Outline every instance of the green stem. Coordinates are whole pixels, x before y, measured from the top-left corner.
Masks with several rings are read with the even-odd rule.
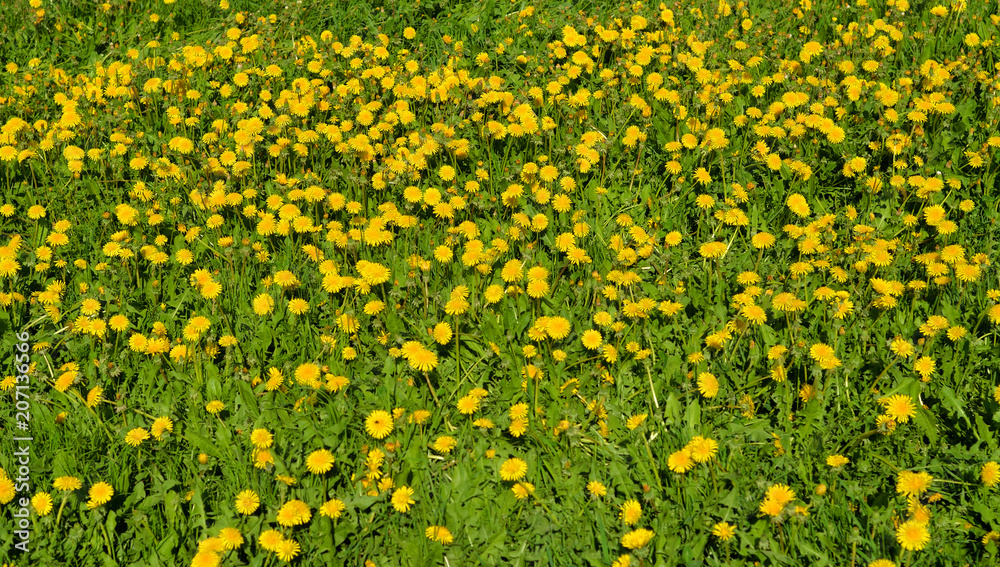
[[[424,374],[425,380],[430,390],[435,401],[436,406],[440,407],[440,402],[433,387],[430,382],[428,374],[425,371]]]
[[[653,455],[647,438],[643,434],[642,438],[646,449],[647,455],[650,460],[650,464],[657,482],[659,489],[662,490],[663,486],[658,470],[657,462]]]
[[[68,493],[64,493],[62,499],[57,515],[55,523],[55,527],[58,528],[68,497]]]

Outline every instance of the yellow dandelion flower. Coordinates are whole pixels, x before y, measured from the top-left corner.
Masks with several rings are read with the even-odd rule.
[[[930,540],[930,535],[926,523],[915,520],[910,520],[901,524],[896,531],[896,538],[903,549],[910,551],[917,551],[923,549]]]
[[[716,454],[718,450],[718,441],[700,436],[694,436],[685,448],[693,460],[697,463],[705,463],[712,459]]]
[[[735,527],[727,522],[724,521],[716,523],[713,527],[712,532],[714,536],[723,541],[729,541],[735,534]]]
[[[517,481],[524,477],[528,470],[527,463],[523,460],[517,457],[508,459],[500,466],[500,475],[503,480],[508,481]]]
[[[365,427],[368,434],[377,439],[382,439],[388,436],[391,432],[393,428],[393,421],[392,417],[387,411],[381,410],[374,410],[367,417],[365,423]]]
[[[438,453],[450,453],[457,445],[457,441],[451,436],[444,435],[436,438],[431,447]]]
[[[827,465],[834,468],[840,467],[849,463],[851,461],[842,455],[830,455],[826,460]]]
[[[103,505],[110,501],[114,494],[114,491],[110,484],[106,482],[99,482],[91,487],[88,493],[89,499],[87,503],[88,509],[92,509]]]
[[[992,488],[996,486],[1000,481],[1000,464],[994,461],[990,461],[983,465],[980,472],[980,478],[985,485]]]
[[[885,408],[886,415],[896,422],[904,423],[908,422],[909,418],[916,416],[916,408],[912,398],[908,395],[902,394],[897,394],[879,401]]]
[[[902,471],[897,475],[896,492],[908,497],[913,496],[919,496],[928,490],[933,480],[932,476],[925,472]]]
[[[444,545],[447,545],[455,541],[450,531],[445,526],[429,526],[425,531],[425,536],[429,539],[440,543]]]
[[[619,516],[625,525],[633,525],[637,523],[641,517],[642,511],[640,503],[636,500],[632,499],[633,500],[628,500],[621,506]]]
[[[405,513],[409,511],[411,507],[415,502],[413,496],[415,492],[412,488],[405,486],[401,486],[394,491],[391,498],[391,502],[394,509],[401,513]]]
[[[706,398],[713,398],[719,393],[719,384],[717,378],[712,374],[707,372],[703,372],[699,374],[697,379],[698,389],[702,396]]]
[[[587,491],[595,498],[600,498],[606,495],[608,491],[604,484],[598,481],[589,481],[586,487]]]
[[[260,504],[259,496],[252,490],[244,490],[238,494],[235,500],[235,507],[238,513],[245,515],[251,515],[257,510]]]
[[[694,467],[695,463],[690,451],[687,447],[678,451],[673,452],[668,458],[668,467],[672,472],[680,474],[685,473]]]
[[[46,516],[53,510],[53,500],[51,495],[46,492],[38,492],[31,500],[31,504],[38,516]]]
[[[134,428],[128,432],[125,438],[125,443],[131,446],[136,447],[140,445],[143,441],[147,440],[150,436],[149,432],[143,428]]]
[[[306,465],[309,471],[313,474],[323,474],[331,470],[335,461],[333,454],[328,449],[319,449],[309,454],[306,460]]]
[[[621,541],[621,545],[626,548],[634,550],[642,548],[649,544],[655,534],[654,532],[648,529],[642,528],[628,533],[622,536]]]

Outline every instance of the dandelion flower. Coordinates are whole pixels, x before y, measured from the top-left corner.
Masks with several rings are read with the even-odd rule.
[[[191,567],[217,567],[220,563],[220,558],[218,552],[208,549],[204,549],[196,553],[192,559]]]
[[[188,138],[178,136],[171,139],[168,144],[169,148],[183,154],[187,154],[194,150],[194,143]]]
[[[716,454],[718,450],[718,442],[712,439],[705,438],[701,436],[695,436],[688,444],[686,448],[690,454],[692,459],[697,463],[705,463],[712,459]]]
[[[628,533],[622,536],[620,544],[628,549],[640,549],[646,546],[651,541],[655,534],[654,532],[648,529],[642,528]]]
[[[913,355],[914,351],[913,344],[907,340],[897,336],[890,344],[890,350],[899,357],[908,358]]]
[[[598,481],[589,481],[586,487],[588,492],[595,498],[601,498],[607,494],[607,489],[604,484]]]
[[[356,268],[361,277],[368,285],[373,286],[384,283],[389,280],[391,274],[390,269],[380,264],[362,260],[356,263]]]
[[[645,414],[640,414],[629,417],[627,421],[626,420],[626,425],[629,430],[633,430],[640,426],[646,419],[649,415],[644,413]]]
[[[553,339],[560,340],[569,335],[571,328],[571,324],[566,318],[559,316],[549,318],[546,327],[547,334]]]
[[[470,415],[478,411],[480,404],[480,398],[471,395],[467,395],[459,399],[457,403],[457,408],[462,415]]]
[[[391,500],[392,505],[394,509],[401,513],[405,513],[409,511],[412,505],[416,503],[413,499],[414,491],[412,488],[405,486],[401,486],[394,491]]]
[[[919,496],[927,490],[928,490],[933,480],[932,476],[926,472],[901,471],[897,477],[896,488],[897,493],[901,494],[908,497],[913,496]]]
[[[273,310],[275,301],[270,295],[261,293],[255,297],[252,302],[252,306],[255,313],[259,316],[270,314]]]
[[[69,476],[63,476],[55,479],[53,483],[53,487],[58,490],[65,491],[75,491],[82,487],[82,482],[77,477]]]
[[[637,523],[641,517],[642,511],[640,503],[636,500],[632,499],[626,501],[621,507],[619,515],[625,525],[633,525]]]
[[[776,241],[775,237],[769,233],[765,232],[761,232],[754,235],[751,239],[751,244],[758,249],[767,249],[773,246]]]
[[[810,357],[819,362],[823,360],[834,356],[835,352],[833,348],[823,343],[815,343],[810,349]]]
[[[299,544],[295,541],[290,539],[284,539],[275,546],[274,552],[281,561],[288,562],[295,558],[299,554],[301,549]]]
[[[373,437],[377,439],[382,439],[388,436],[391,432],[393,428],[393,423],[392,416],[387,412],[383,410],[375,410],[370,413],[366,419],[365,424],[366,431]]]
[[[713,527],[712,532],[713,535],[723,541],[729,541],[735,534],[735,527],[727,522],[724,521],[716,523]]]
[[[903,549],[911,551],[917,551],[923,549],[930,540],[930,536],[927,527],[926,523],[914,519],[903,523],[896,529],[896,538]]]
[[[0,475],[0,504],[6,504],[12,501],[17,493],[14,481],[9,478],[5,472]]]
[[[725,242],[708,242],[703,244],[702,244],[699,250],[699,254],[703,257],[709,259],[718,258],[726,254],[727,246]]]
[[[129,325],[129,321],[127,317],[120,314],[112,316],[109,320],[109,325],[111,329],[117,332],[121,332],[127,329]]]
[[[916,409],[912,397],[902,394],[898,394],[884,399],[880,402],[885,406],[885,413],[893,420],[897,422],[904,423],[908,422],[910,417],[915,417],[916,413]]]
[[[591,329],[583,332],[581,336],[581,342],[586,349],[593,350],[599,348],[603,341],[603,337],[599,331]]]
[[[980,474],[980,478],[985,485],[989,487],[995,487],[1000,481],[1000,464],[994,461],[990,461],[983,465]]]
[[[519,500],[524,499],[534,493],[535,488],[532,483],[524,482],[518,482],[513,485],[511,489],[515,497]]]
[[[707,372],[703,372],[699,374],[697,379],[698,389],[702,396],[709,398],[715,397],[719,391],[719,384],[717,378],[712,374]]]
[[[252,490],[244,490],[238,494],[235,500],[235,505],[237,512],[243,515],[249,515],[254,513],[258,508],[260,504],[259,496]]]
[[[934,359],[928,356],[924,356],[917,360],[913,369],[921,376],[922,381],[926,382],[929,381],[931,376],[935,372],[936,363]]]
[[[296,315],[301,315],[309,311],[309,304],[307,300],[300,298],[294,298],[289,301],[288,306],[288,311]]]
[[[523,460],[519,458],[509,458],[500,466],[500,475],[503,480],[508,481],[517,481],[524,477],[528,470],[527,463]]]
[[[276,521],[283,526],[288,527],[305,524],[311,519],[312,514],[308,505],[301,500],[294,499],[285,503],[278,511],[276,515]]]
[[[329,471],[332,467],[335,461],[333,454],[328,449],[320,449],[310,453],[306,460],[306,465],[309,471],[313,474],[323,474]]]
[[[46,216],[46,210],[44,206],[38,205],[32,205],[28,210],[28,218],[32,220],[36,220],[42,218]]]
[[[441,526],[429,526],[425,531],[425,536],[430,540],[439,542],[445,545],[447,545],[453,542],[453,536],[448,528]]]
[[[267,530],[261,533],[258,538],[258,542],[263,549],[270,551],[274,551],[281,542],[283,542],[285,538],[279,531],[271,529],[273,530]]]
[[[449,453],[457,446],[457,442],[453,437],[444,435],[436,438],[431,447],[437,452],[442,453]]]
[[[272,446],[273,440],[273,435],[267,429],[261,428],[257,428],[252,431],[250,435],[250,441],[257,449],[266,449]]]
[[[93,509],[109,502],[114,494],[114,491],[110,484],[106,482],[99,482],[91,487],[88,494],[89,498],[87,503],[88,509]]]
[[[438,358],[436,353],[425,348],[421,347],[420,349],[413,353],[409,360],[411,366],[417,370],[423,372],[431,372],[438,364]]]
[[[766,311],[761,307],[757,305],[747,305],[741,308],[740,314],[750,322],[755,325],[761,325],[767,321]]]
[[[849,463],[851,461],[842,455],[830,455],[826,460],[827,465],[834,468],[840,467]]]
[[[222,542],[226,550],[232,550],[237,548],[244,543],[244,538],[237,528],[231,527],[227,527],[222,529],[221,529],[218,537]]]
[[[779,503],[783,506],[789,503],[795,499],[795,492],[787,485],[778,483],[769,487],[766,493],[765,499],[774,501]]]
[[[142,428],[134,428],[128,432],[125,438],[125,443],[133,447],[137,447],[145,440],[149,439],[150,435],[146,429]]]
[[[38,516],[46,516],[52,511],[53,505],[53,500],[51,495],[46,492],[38,492],[31,500],[31,504]]]
[[[965,337],[968,331],[964,327],[960,326],[953,326],[948,329],[946,335],[952,342],[956,342],[960,340]]]
[[[688,448],[686,448],[673,452],[668,458],[668,468],[673,472],[680,474],[685,473],[694,467],[695,463]]]
[[[800,217],[807,217],[810,213],[810,208],[804,196],[798,193],[794,193],[787,198],[786,203],[787,207],[796,215]]]
[[[340,517],[347,506],[341,500],[335,499],[331,499],[322,505],[319,509],[320,515],[335,519]]]
[[[437,343],[444,345],[449,343],[453,335],[450,325],[446,322],[439,322],[433,329],[432,335]]]
[[[785,504],[775,500],[765,498],[759,507],[759,512],[762,514],[773,517],[779,516],[785,508]]]

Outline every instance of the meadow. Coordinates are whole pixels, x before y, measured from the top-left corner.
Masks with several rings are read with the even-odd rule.
[[[0,385],[0,555],[10,566],[545,565],[822,565],[882,567],[996,565],[1000,538],[1000,277],[997,270],[1000,208],[993,157],[1000,147],[1000,12],[996,2],[892,0],[624,2],[517,0],[316,3],[230,0],[13,0],[0,6]]]

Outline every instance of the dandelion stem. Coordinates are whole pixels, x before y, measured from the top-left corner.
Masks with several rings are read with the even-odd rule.
[[[111,545],[109,536],[104,522],[100,522],[99,524],[101,528],[108,554],[113,561],[115,557],[114,550]]]
[[[657,482],[659,489],[662,490],[663,488],[662,482],[658,471],[658,467],[655,459],[654,458],[647,438],[643,434],[642,439],[643,439],[647,454],[650,460],[651,467]]]
[[[566,367],[566,371],[574,367],[583,363],[599,359],[601,358],[601,355],[597,355],[592,357],[580,360]]]
[[[645,366],[647,373],[647,377],[649,381],[650,387],[650,391],[652,395],[655,407],[659,410],[659,407],[656,395],[655,387],[651,376],[650,365],[647,363]]]
[[[68,493],[63,493],[62,499],[57,515],[55,523],[55,528],[58,528],[64,508],[68,498]]]
[[[455,354],[456,376],[456,380],[461,381],[460,358],[460,348],[459,333],[460,325],[458,316],[454,316],[455,330]]]
[[[878,433],[881,431],[877,428],[868,431],[857,436],[850,441],[839,450],[836,453],[841,454],[849,449],[855,444],[863,440],[871,437]]]
[[[428,386],[435,401],[436,406],[440,407],[440,403],[435,391],[435,390],[431,384],[428,374],[425,371],[424,374],[425,380]]]
[[[731,362],[732,358],[735,354],[736,350],[742,339],[747,330],[745,327],[744,330],[738,335],[737,340],[730,351],[729,355],[726,359],[726,363]]]
[[[534,381],[534,416],[537,420],[538,408],[538,402],[539,376],[537,370],[534,376],[528,376]]]
[[[870,391],[875,385],[895,363],[898,359],[900,355],[896,354],[893,359],[873,381],[865,391]]]

